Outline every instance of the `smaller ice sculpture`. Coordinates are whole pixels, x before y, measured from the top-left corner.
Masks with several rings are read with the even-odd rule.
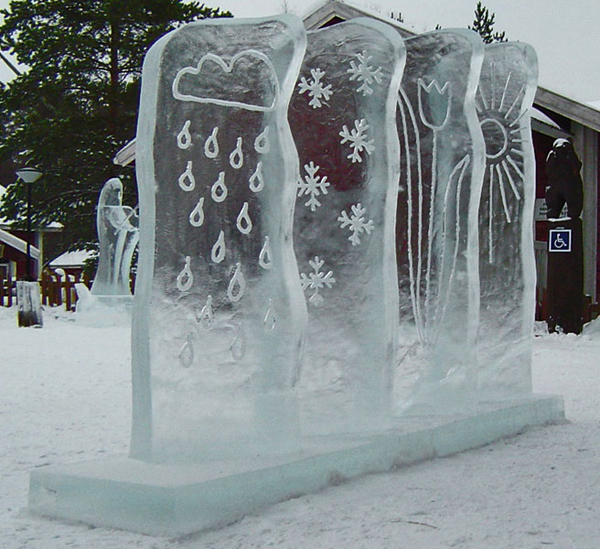
[[[137,174],[140,187],[141,239],[133,322],[133,414],[132,457],[153,461],[198,461],[214,458],[295,450],[299,433],[296,390],[307,315],[292,246],[292,217],[298,168],[297,157],[286,115],[305,47],[305,31],[299,19],[285,16],[263,19],[205,21],[189,24],[163,37],[149,51],[144,64],[137,142],[138,151]]]
[[[103,296],[130,296],[130,274],[132,258],[139,239],[138,224],[138,217],[136,211],[130,207],[122,205],[123,184],[118,178],[111,178],[105,184],[100,193],[97,209],[97,228],[99,243],[99,255],[97,271],[91,291],[92,295]]]
[[[309,316],[305,364],[302,370],[300,390],[303,427],[306,432],[328,433],[376,430],[387,426],[390,415],[391,375],[398,318],[396,273],[393,242],[399,162],[397,134],[393,120],[396,94],[405,60],[404,45],[399,35],[388,26],[368,19],[356,19],[308,34],[307,52],[292,102],[289,116],[300,159],[294,226],[294,245]]]
[[[464,30],[445,30],[425,34],[406,40],[407,62],[398,97],[397,121],[402,153],[402,164],[397,217],[396,237],[400,299],[400,352],[396,383],[398,409],[414,413],[438,411],[465,411],[474,405],[476,384],[475,342],[478,328],[479,300],[478,277],[478,213],[485,149],[474,103],[474,96],[483,59],[483,44],[476,33]]]
[[[501,43],[486,46],[484,63],[477,93],[477,109],[486,147],[486,166],[479,213],[480,280],[481,300],[478,346],[480,359],[478,376],[480,400],[494,400],[520,397],[531,393],[532,336],[535,304],[535,265],[533,245],[533,206],[535,198],[535,164],[529,115],[537,84],[537,59],[533,49],[524,43]]]
[[[43,320],[41,304],[40,287],[38,281],[17,281],[16,286],[18,310],[18,325],[21,327],[43,327]]]

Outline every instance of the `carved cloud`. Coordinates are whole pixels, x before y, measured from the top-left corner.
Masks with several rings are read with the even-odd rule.
[[[178,72],[173,82],[172,92],[175,99],[201,103],[210,103],[230,107],[236,107],[254,111],[271,111],[275,106],[278,98],[279,86],[274,67],[269,58],[261,52],[253,50],[245,50],[231,57],[229,61],[217,55],[210,53],[203,56],[196,67],[185,67]]]

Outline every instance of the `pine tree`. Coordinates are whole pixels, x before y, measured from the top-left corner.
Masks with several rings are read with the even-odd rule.
[[[135,205],[136,191],[132,169],[116,167],[112,162],[115,152],[135,136],[142,60],[149,46],[162,35],[182,24],[193,20],[232,15],[194,1],[172,0],[11,0],[8,10],[0,10],[4,20],[0,27],[0,50],[11,52],[21,64],[29,67],[28,71],[0,88],[0,161],[11,159],[19,166],[35,166],[45,174],[35,184],[33,226],[55,222],[63,223],[63,243],[70,248],[91,249],[96,242],[95,209],[100,189],[109,177],[120,176],[125,184],[125,202]],[[18,183],[10,186],[4,196],[0,216],[9,219],[24,217],[26,186]]]
[[[474,14],[475,16],[472,26],[467,27],[478,33],[481,37],[484,43],[488,44],[494,42],[503,42],[507,40],[504,31],[500,33],[494,31],[495,17],[495,13],[490,14],[488,9],[483,5],[481,1],[478,1]]]

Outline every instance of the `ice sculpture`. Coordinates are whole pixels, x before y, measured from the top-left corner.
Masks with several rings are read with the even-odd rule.
[[[524,43],[501,43],[486,46],[484,63],[477,93],[477,109],[486,147],[486,167],[479,214],[480,222],[480,282],[481,296],[479,346],[479,399],[517,398],[531,393],[532,334],[535,305],[535,262],[533,244],[533,206],[535,198],[535,164],[529,116],[537,85],[537,59],[533,49]]]
[[[398,96],[397,124],[401,147],[401,174],[397,216],[397,252],[400,299],[400,352],[396,383],[396,396],[399,409],[416,413],[435,411],[465,411],[475,402],[476,376],[475,351],[479,309],[478,266],[478,212],[485,153],[484,143],[475,108],[474,98],[484,54],[482,42],[474,32],[462,30],[442,30],[421,35],[406,41],[407,63]]]
[[[396,269],[393,243],[399,162],[399,150],[394,118],[396,96],[405,60],[405,49],[400,37],[391,27],[368,19],[354,20],[309,33],[307,52],[290,108],[290,121],[300,160],[294,227],[294,245],[309,316],[305,364],[302,370],[301,395],[303,428],[308,432],[366,431],[385,427],[390,416],[390,391],[398,312]]]
[[[97,228],[99,243],[99,253],[98,266],[91,293],[100,296],[130,296],[130,274],[132,258],[139,239],[137,212],[130,207],[122,205],[123,184],[119,178],[111,178],[105,184],[100,193],[97,209]]]
[[[132,456],[148,460],[197,460],[295,448],[299,422],[295,390],[306,321],[306,311],[292,245],[292,226],[298,161],[286,114],[305,48],[305,32],[300,21],[290,15],[265,19],[204,21],[190,24],[163,37],[150,50],[145,60],[137,143],[137,174],[140,187],[141,239],[133,325],[133,372],[134,396]]]
[[[43,327],[43,322],[42,307],[41,303],[40,286],[37,281],[29,281],[21,280],[16,283],[17,300],[18,308],[17,320],[20,327]]]

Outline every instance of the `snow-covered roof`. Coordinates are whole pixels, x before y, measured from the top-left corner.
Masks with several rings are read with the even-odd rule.
[[[94,251],[80,250],[76,251],[65,252],[50,262],[49,265],[52,268],[62,268],[79,267],[83,266],[86,260],[96,256]]]
[[[532,129],[546,135],[549,135],[556,138],[568,138],[572,136],[560,127],[559,125],[543,112],[533,106],[530,111],[532,125]]]
[[[599,111],[600,111],[600,100],[595,100],[597,101],[590,101],[587,103],[588,105],[589,106]]]

